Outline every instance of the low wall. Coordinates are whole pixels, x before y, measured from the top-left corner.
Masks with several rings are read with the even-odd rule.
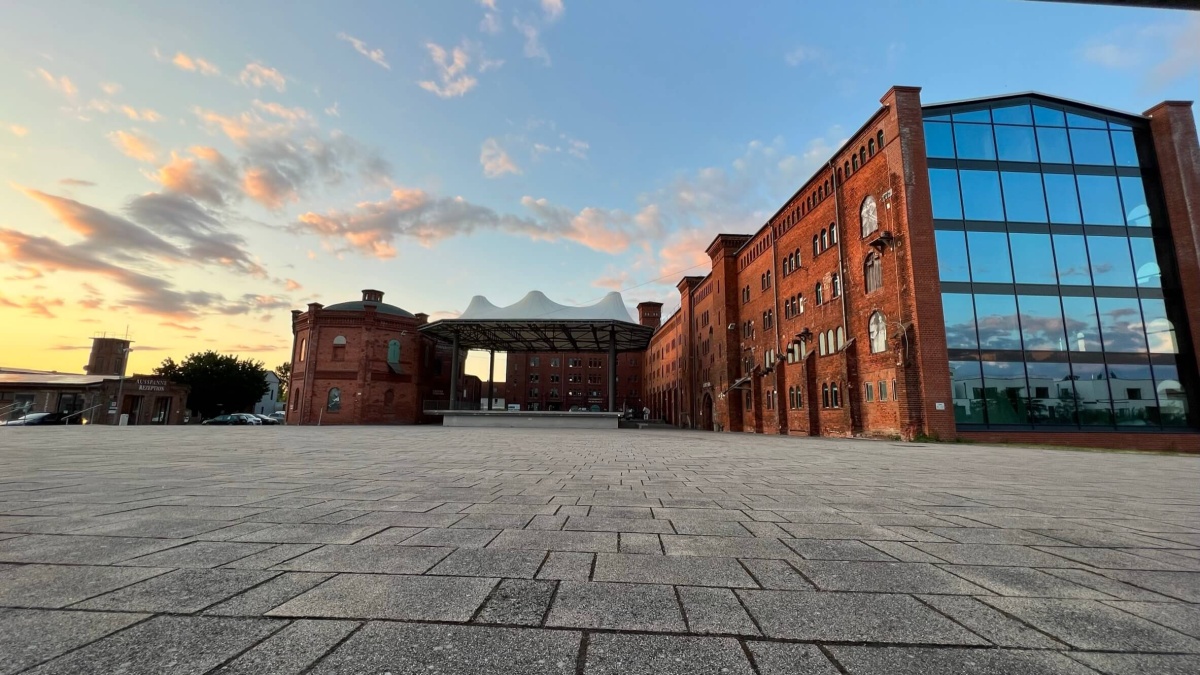
[[[448,427],[532,428],[580,429],[617,429],[621,413],[536,411],[484,411],[443,410],[428,412],[432,415],[439,415],[443,417],[443,426]]]
[[[1192,432],[1171,433],[1167,432],[1128,433],[1116,432],[1056,431],[1011,431],[993,430],[965,431],[959,430],[956,435],[962,440],[983,444],[994,443],[1008,443],[1099,448],[1125,450],[1170,451],[1200,453],[1200,433]]]

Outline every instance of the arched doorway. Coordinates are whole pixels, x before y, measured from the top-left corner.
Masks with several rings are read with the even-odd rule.
[[[706,392],[703,397],[700,413],[700,428],[704,430],[710,431],[714,430],[714,417],[715,413],[714,402],[711,394]]]

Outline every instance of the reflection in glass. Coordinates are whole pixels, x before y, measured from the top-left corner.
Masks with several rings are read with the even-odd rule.
[[[1058,296],[1029,296],[1023,295],[1018,297],[1021,330],[1024,343],[1024,349],[1028,351],[1044,350],[1053,351],[1065,351],[1067,348],[1063,317]]]
[[[957,174],[954,169],[930,169],[929,174],[934,219],[949,219],[958,220],[962,219],[962,211]]]
[[[1116,176],[1081,175],[1076,176],[1083,216],[1084,224],[1109,225],[1124,225],[1120,196],[1117,187]]]
[[[988,424],[1022,424],[1027,423],[1025,364],[1021,362],[983,362],[984,394],[986,402]]]
[[[1027,405],[1030,422],[1036,425],[1055,426],[1074,424],[1076,410],[1074,389],[1070,374],[1070,365],[1066,363],[1026,362],[1028,385]]]
[[[1112,396],[1116,423],[1122,426],[1159,426],[1160,422],[1153,378],[1149,364],[1138,365],[1124,364],[1110,364],[1108,368],[1109,374],[1109,384]]]
[[[1010,233],[1009,238],[1015,282],[1019,283],[1038,284],[1057,284],[1057,279],[1050,235],[1042,234]]]
[[[1153,239],[1140,237],[1131,237],[1129,241],[1132,249],[1136,279],[1139,287],[1161,288],[1161,272],[1158,262]]]
[[[1001,172],[1006,217],[1008,221],[1046,223],[1047,217],[1041,174],[1020,172]]]
[[[1182,427],[1187,425],[1187,417],[1188,407],[1186,393],[1179,377],[1177,365],[1165,365],[1155,364],[1152,368],[1162,424],[1166,427]]]
[[[1071,363],[1076,393],[1075,409],[1079,424],[1087,426],[1112,425],[1111,400],[1107,375],[1103,364],[1082,363]]]
[[[1012,272],[1008,248],[1007,234],[1000,232],[986,232],[972,231],[967,233],[972,281],[979,283],[1012,283]]]
[[[1149,351],[1153,353],[1174,354],[1179,352],[1175,329],[1172,323],[1167,317],[1164,299],[1142,299],[1142,313]]]
[[[1006,107],[997,107],[992,109],[992,118],[995,124],[1007,124],[1032,125],[1033,122],[1029,104],[1020,104]]]
[[[970,111],[956,111],[952,112],[954,122],[969,122],[982,123],[986,124],[991,122],[990,112],[988,108]]]
[[[1068,112],[1066,116],[1068,126],[1076,128],[1099,129],[1106,129],[1108,124],[1102,119],[1081,114]]]
[[[1016,300],[1014,296],[980,294],[976,296],[976,309],[978,332],[980,347],[986,350],[1021,350],[1021,342],[1017,314]]]
[[[1030,127],[996,126],[995,131],[995,136],[998,158],[1003,161],[1032,162],[1037,162],[1038,158],[1034,130]]]
[[[988,171],[962,170],[960,174],[964,217],[968,220],[995,221],[1003,221],[1004,217],[998,172]]]
[[[1033,114],[1035,123],[1040,126],[1055,126],[1060,127],[1065,126],[1065,117],[1063,111],[1048,108],[1041,106],[1033,105]]]
[[[954,411],[956,423],[965,424],[982,424],[986,423],[984,412],[985,402],[983,394],[983,385],[980,364],[974,361],[951,361],[950,365]]]
[[[1133,287],[1135,282],[1127,237],[1089,236],[1087,238],[1093,283],[1098,286],[1110,286]]]
[[[1147,205],[1145,191],[1141,177],[1121,176],[1119,180],[1127,223],[1132,227],[1149,227],[1152,223]]]
[[[1099,329],[1099,322],[1094,297],[1081,297],[1065,296],[1061,298],[1064,312],[1066,333],[1068,337],[1068,347],[1070,351],[1092,353],[1099,353],[1102,347]]]
[[[1043,163],[1052,163],[1071,164],[1071,159],[1066,130],[1037,127],[1036,132],[1040,157]]]
[[[975,325],[975,317],[972,296],[967,294],[942,293],[942,300],[947,343],[947,347],[951,349],[973,349],[978,347]]]
[[[1143,328],[1140,307],[1137,299],[1127,298],[1097,298],[1097,303],[1101,326],[1103,344],[1105,352],[1144,353],[1147,349],[1146,340]]]
[[[958,159],[987,160],[994,160],[996,157],[991,125],[979,124],[960,124],[956,122],[953,126],[956,150]]]
[[[1084,239],[1082,235],[1053,235],[1054,249],[1057,270],[1058,280],[1061,285],[1083,286],[1092,285]]]
[[[1074,175],[1068,174],[1052,174],[1048,173],[1043,175],[1046,196],[1049,209],[1050,222],[1064,224],[1081,224],[1081,219]]]
[[[1070,129],[1069,133],[1074,163],[1088,165],[1113,165],[1113,157],[1107,131],[1084,129]]]
[[[936,230],[935,234],[939,268],[939,278],[943,281],[956,281],[963,282],[970,281],[965,233],[961,231]]]
[[[1116,160],[1116,164],[1120,166],[1135,167],[1139,165],[1136,148],[1134,141],[1132,132],[1114,130],[1110,133]]]
[[[954,147],[951,124],[925,121],[924,126],[927,153],[927,157],[940,158],[954,158]]]

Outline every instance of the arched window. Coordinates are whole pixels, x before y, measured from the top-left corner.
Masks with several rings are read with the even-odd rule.
[[[865,164],[867,160],[867,156],[865,148],[860,146],[859,154],[860,162],[861,164]]]
[[[818,255],[820,251],[819,246],[819,240],[818,236],[814,233],[812,243],[813,250],[813,254],[814,258]]]
[[[796,248],[794,252],[794,267],[798,268],[798,267],[802,266],[801,256],[801,252],[800,248]]]
[[[828,384],[822,384],[822,405],[825,409],[830,407],[830,392]]]
[[[764,273],[760,275],[760,289],[765,289],[766,287],[766,274]]]
[[[882,288],[882,269],[880,257],[878,253],[873,252],[867,256],[864,265],[864,271],[865,289],[866,293],[871,293]]]
[[[871,315],[868,326],[869,334],[870,351],[873,353],[879,353],[886,350],[887,342],[887,336],[886,321],[881,312],[877,311]]]
[[[327,412],[338,412],[341,408],[341,396],[340,389],[336,387],[329,389],[327,400]]]
[[[790,272],[790,257],[785,257],[782,264],[782,270],[784,275],[787,276]]]
[[[860,215],[861,233],[863,237],[878,230],[878,215],[876,202],[872,196],[868,195],[863,201],[860,208]]]
[[[872,158],[875,153],[875,139],[868,139],[868,156]]]
[[[345,337],[341,335],[334,337],[333,344],[332,357],[334,361],[342,361],[345,359],[346,345],[347,341]]]
[[[829,329],[826,333],[826,335],[829,353],[831,354],[836,352],[835,341],[835,334],[833,329]]]
[[[770,270],[769,269],[766,273],[766,284],[767,288],[770,288],[772,284],[772,275]]]
[[[826,349],[826,345],[825,334],[821,333],[819,336],[819,355],[823,356],[827,353]]]
[[[823,228],[820,233],[821,246],[821,250],[823,251],[828,248],[828,234],[827,230]]]
[[[824,181],[823,186],[825,194],[827,195],[831,194],[829,182],[828,178],[827,180]]]
[[[289,392],[289,398],[291,402],[291,409],[293,412],[299,410],[301,399],[302,401],[302,390],[298,385]]]
[[[837,178],[838,182],[841,182],[843,177],[843,171],[842,167],[838,167],[837,172]]]
[[[823,200],[825,195],[825,189],[822,185],[821,187],[818,187],[818,191],[817,193],[818,197],[818,201]]]
[[[840,399],[838,385],[837,383],[832,383],[830,389],[831,387],[831,397],[832,407],[836,408],[840,408]]]
[[[798,315],[804,313],[804,299],[802,293],[798,293],[796,296],[796,314]]]
[[[390,340],[388,344],[387,362],[391,364],[397,364],[400,362],[401,350],[400,340]]]
[[[877,144],[881,153],[884,146],[884,132],[880,129],[877,134]]]
[[[844,168],[846,176],[849,177],[851,174],[851,165],[849,161],[844,162]]]
[[[831,298],[835,298],[840,296],[841,292],[840,278],[838,274],[834,273],[831,277]]]
[[[305,356],[307,348],[307,338],[302,338],[299,345],[298,362],[305,362]]]
[[[852,166],[855,171],[859,168],[859,160],[857,155],[852,155]]]
[[[383,402],[384,402],[384,405],[389,406],[393,405],[394,401],[394,392],[391,388],[385,391]]]
[[[815,287],[814,294],[815,292],[815,301],[818,306],[824,303],[822,285],[818,282]]]
[[[829,230],[829,245],[837,245],[837,232],[835,223],[830,223]]]
[[[789,408],[794,410],[795,406],[795,388],[790,386],[788,391],[789,397]]]
[[[845,336],[843,327],[838,327],[836,332],[837,338],[837,347],[840,351],[844,347],[845,341]]]
[[[802,408],[803,404],[802,388],[798,386],[795,390],[795,408]]]

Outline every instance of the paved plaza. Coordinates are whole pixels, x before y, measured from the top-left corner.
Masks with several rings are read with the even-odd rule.
[[[477,673],[692,674],[1179,674],[1200,672],[1200,457],[657,431],[582,431],[397,428],[74,427],[0,430],[0,674],[473,674]]]

